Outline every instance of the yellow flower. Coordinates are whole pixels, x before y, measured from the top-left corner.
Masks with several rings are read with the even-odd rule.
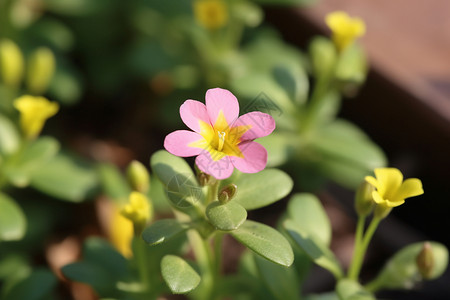
[[[359,18],[351,18],[346,12],[340,11],[337,11],[330,13],[326,16],[325,21],[328,26],[332,32],[332,36],[333,40],[337,47],[340,51],[344,49],[353,43],[355,39],[364,35],[366,30],[364,21]]]
[[[115,247],[124,257],[128,258],[132,257],[132,252],[131,245],[132,239],[134,234],[133,223],[122,215],[120,209],[116,206],[114,206],[110,229],[110,233],[109,234],[111,242]]]
[[[147,197],[143,194],[135,191],[130,194],[129,199],[129,203],[121,210],[121,214],[125,217],[130,220],[136,225],[143,227],[150,218],[152,213],[151,212],[151,206]]]
[[[194,14],[196,19],[199,24],[208,29],[213,30],[218,29],[222,27],[227,23],[228,19],[228,11],[226,6],[225,1],[219,0],[195,0],[194,3]]]
[[[18,98],[14,101],[14,106],[20,113],[20,123],[23,131],[26,137],[31,139],[39,135],[44,125],[45,121],[49,118],[53,116],[57,113],[59,109],[59,105],[55,102],[51,102],[43,97],[36,97],[28,95],[23,96]]]
[[[422,182],[416,178],[411,178],[403,181],[403,175],[397,168],[378,168],[374,170],[376,178],[366,175],[365,180],[376,188],[372,193],[373,200],[379,205],[389,208],[398,206],[404,203],[406,198],[420,195],[424,193],[422,186]]]

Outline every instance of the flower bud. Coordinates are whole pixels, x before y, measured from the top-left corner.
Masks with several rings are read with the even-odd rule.
[[[53,52],[48,48],[44,47],[40,47],[32,52],[29,59],[28,64],[28,70],[26,80],[27,86],[29,90],[32,94],[39,95],[43,94],[47,89],[50,82],[54,74],[55,68],[55,58]]]
[[[150,177],[148,172],[144,165],[138,161],[134,160],[130,163],[130,164],[127,169],[127,178],[129,183],[132,187],[132,189],[139,192],[144,194],[148,192],[150,188]]]
[[[230,184],[222,188],[218,194],[218,199],[221,204],[224,204],[228,202],[236,195],[237,191],[237,186],[234,184]]]
[[[4,39],[0,41],[0,75],[5,85],[11,88],[17,88],[22,80],[24,69],[24,61],[22,53],[19,47],[12,41],[8,39]]]
[[[329,39],[322,37],[315,37],[311,42],[309,46],[309,53],[314,73],[316,76],[321,77],[332,73],[336,63],[337,55],[336,49],[333,43]]]
[[[129,203],[121,210],[121,214],[125,217],[133,222],[135,230],[135,234],[136,236],[140,235],[146,224],[153,216],[153,208],[149,199],[143,194],[139,192],[131,192],[129,199]]]
[[[429,242],[425,242],[421,251],[417,256],[416,261],[418,269],[421,275],[424,279],[430,279],[432,275],[432,273],[434,266],[434,257],[432,248],[430,243]]]
[[[205,28],[211,30],[216,30],[222,28],[228,21],[228,10],[227,3],[222,0],[194,0],[194,15],[197,22]]]
[[[372,212],[373,210],[374,203],[375,203],[372,197],[372,192],[374,191],[374,187],[372,185],[365,181],[363,181],[360,185],[356,192],[355,199],[355,209],[360,216],[366,216]]]
[[[215,184],[217,180],[214,177],[199,170],[198,169],[197,177],[198,183],[199,181],[200,186],[205,186]],[[197,166],[195,166],[196,168],[197,170]]]

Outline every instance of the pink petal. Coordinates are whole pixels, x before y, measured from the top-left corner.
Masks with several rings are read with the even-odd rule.
[[[231,176],[233,172],[234,168],[229,156],[226,156],[221,159],[215,162],[211,157],[210,153],[208,151],[204,151],[196,158],[195,162],[199,169],[205,173],[209,174],[219,180],[225,179]]]
[[[167,151],[174,155],[182,157],[188,157],[197,155],[204,151],[202,148],[192,147],[188,146],[190,143],[204,139],[200,134],[190,131],[186,130],[178,130],[167,135],[164,141],[164,146]]]
[[[239,148],[244,156],[244,158],[235,157],[231,157],[231,160],[234,166],[240,171],[246,173],[256,173],[264,169],[267,163],[267,152],[265,148],[261,145],[252,141],[248,141],[243,143],[239,144]]]
[[[180,106],[180,115],[184,123],[191,129],[196,132],[200,133],[200,126],[199,122],[200,120],[210,125],[210,122],[206,107],[203,103],[193,100],[187,100]]]
[[[212,125],[214,125],[221,110],[223,113],[228,124],[232,124],[239,116],[239,104],[237,98],[229,91],[224,89],[218,88],[210,89],[206,92],[205,100],[206,98],[206,106],[209,117]]]
[[[246,140],[252,140],[257,138],[266,136],[273,132],[275,128],[275,120],[268,114],[260,112],[250,112],[239,117],[233,125],[233,127],[240,126],[250,125],[252,127],[242,135],[241,140],[245,141]]]

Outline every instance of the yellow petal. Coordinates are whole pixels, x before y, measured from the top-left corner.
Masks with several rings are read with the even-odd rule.
[[[386,202],[377,191],[373,191],[372,194],[372,196],[374,200],[377,204],[384,204]]]
[[[326,16],[325,21],[328,26],[333,32],[337,32],[342,31],[342,28],[346,27],[350,20],[350,18],[346,12],[342,11],[337,11],[330,13]]]
[[[420,180],[416,178],[411,178],[409,179],[408,179],[403,182],[395,195],[395,199],[398,201],[403,200],[407,198],[420,195],[424,193],[421,180]]]
[[[400,205],[404,203],[405,202],[404,200],[394,201],[386,200],[385,203],[388,207],[395,207]]]
[[[370,184],[374,187],[378,189],[378,185],[379,185],[378,181],[372,176],[366,176],[365,179],[366,182]]]
[[[400,187],[402,183],[403,177],[402,173],[396,168],[378,168],[374,170],[379,185],[377,189],[381,196],[385,199],[393,199],[397,191]]]

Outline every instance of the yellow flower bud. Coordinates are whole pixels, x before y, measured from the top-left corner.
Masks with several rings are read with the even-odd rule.
[[[30,92],[34,94],[39,95],[43,94],[46,90],[54,74],[55,68],[55,58],[53,52],[49,49],[45,47],[41,47],[33,51],[29,59],[28,66],[28,70],[26,80],[27,86]]]
[[[120,209],[114,205],[109,235],[111,242],[114,246],[123,256],[128,258],[132,257],[132,253],[131,244],[133,236],[133,223],[122,215]]]
[[[355,197],[355,208],[359,216],[366,216],[372,212],[375,203],[372,197],[372,192],[374,191],[374,187],[370,184],[366,181],[362,182],[357,191]]]
[[[47,119],[53,116],[57,113],[59,109],[59,105],[55,102],[51,102],[43,97],[36,97],[28,95],[25,95],[14,100],[14,106],[20,113],[20,122],[22,130],[27,139],[32,139],[39,135]]]
[[[24,69],[24,61],[22,53],[18,46],[12,41],[8,39],[4,39],[0,41],[0,73],[3,83],[9,87],[13,88],[17,88],[22,80]]]
[[[424,279],[430,279],[434,266],[434,257],[432,248],[430,243],[429,242],[425,242],[421,251],[418,255],[416,259],[416,264],[417,262],[418,269],[421,275]]]
[[[359,18],[351,18],[346,12],[340,11],[337,11],[330,13],[326,16],[325,21],[328,26],[332,32],[332,38],[337,48],[341,51],[351,44],[359,37],[364,36],[366,29],[365,24],[363,20]]]
[[[138,236],[143,229],[145,225],[151,218],[153,214],[153,208],[148,198],[143,194],[139,192],[132,192],[129,197],[129,203],[121,210],[121,214],[125,217],[133,222],[135,230],[135,234]]]
[[[207,29],[214,30],[218,29],[224,26],[228,21],[228,10],[225,1],[221,0],[194,0],[194,15],[198,23]]]
[[[143,164],[135,160],[133,161],[132,161],[128,167],[127,172],[127,177],[128,181],[134,190],[143,193],[147,193],[150,188],[150,178],[149,174],[147,170]]]

